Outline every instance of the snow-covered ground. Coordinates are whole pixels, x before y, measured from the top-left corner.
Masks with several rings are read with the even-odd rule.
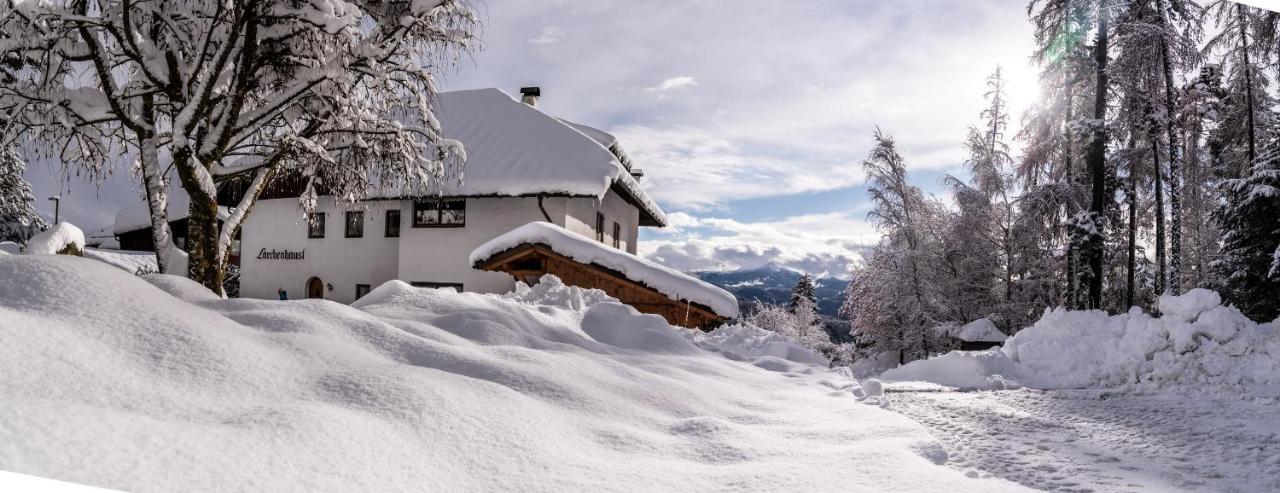
[[[641,314],[589,292],[552,286],[501,296],[413,288],[397,281],[383,285],[352,306],[320,300],[222,300],[184,278],[160,275],[140,277],[102,262],[70,256],[13,255],[0,259],[0,469],[133,491],[674,491],[686,490],[825,491],[1021,490],[1020,485],[937,464],[944,446],[910,418],[853,397],[870,393],[839,373],[814,364],[813,354],[751,330],[705,336],[666,325],[660,317]]]
[[[1256,399],[1227,396],[1192,398],[1177,394],[1141,395],[1101,390],[1064,390],[1046,391],[1025,389],[1002,391],[962,392],[890,392],[891,408],[917,420],[943,442],[950,466],[976,474],[991,474],[1038,489],[1065,491],[1225,491],[1248,492],[1280,491],[1280,402],[1267,398]]]
[[[1183,295],[1161,297],[1158,317],[1135,309],[1117,316],[1098,311],[1053,310],[999,347],[979,352],[954,352],[884,371],[889,407],[922,423],[943,443],[949,465],[976,475],[991,474],[1034,488],[1068,491],[1280,491],[1280,354],[1279,324],[1252,322],[1231,306],[1224,306],[1216,293],[1198,288]]]

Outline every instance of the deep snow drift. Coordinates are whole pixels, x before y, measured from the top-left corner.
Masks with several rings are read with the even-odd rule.
[[[773,341],[691,333],[589,293],[551,285],[504,297],[415,288],[399,282],[385,283],[352,307],[321,300],[222,300],[179,277],[158,275],[141,278],[101,262],[68,256],[0,256],[0,465],[0,469],[135,491],[330,491],[801,490],[1010,490],[1018,487],[1003,480],[968,478],[960,471],[938,466],[940,445],[910,419],[854,400],[856,385]],[[730,353],[749,361],[776,360],[775,371],[721,356]]]
[[[1146,391],[1183,386],[1208,391],[1225,388],[1229,391],[1262,391],[1269,394],[1280,384],[1280,335],[1276,323],[1260,324],[1245,318],[1235,307],[1223,306],[1217,293],[1195,288],[1182,296],[1162,296],[1158,305],[1163,316],[1154,317],[1135,308],[1124,314],[1110,316],[1101,311],[1071,311],[1060,309],[1049,311],[1032,326],[1009,338],[1003,346],[980,352],[953,352],[886,371],[881,377],[893,381],[927,381],[959,388],[996,389],[1023,386],[1045,389],[1110,387]]]

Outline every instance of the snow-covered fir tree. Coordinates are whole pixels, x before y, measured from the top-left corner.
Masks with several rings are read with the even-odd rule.
[[[0,241],[11,241],[23,244],[34,234],[47,228],[46,223],[34,208],[34,199],[30,186],[23,177],[25,165],[14,149],[0,149]]]
[[[1215,213],[1222,236],[1221,256],[1210,265],[1216,276],[1214,286],[1225,298],[1253,320],[1273,320],[1280,316],[1280,249],[1280,194],[1280,141],[1273,141],[1255,161],[1247,177],[1227,180],[1221,184],[1224,200]]]
[[[807,273],[803,274],[792,289],[791,297],[788,303],[788,309],[794,313],[800,310],[805,306],[816,307],[817,300],[816,289],[813,277]]]

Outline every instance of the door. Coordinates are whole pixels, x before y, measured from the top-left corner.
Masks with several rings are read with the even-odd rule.
[[[307,295],[307,298],[317,298],[321,299],[324,298],[324,283],[319,277],[312,277],[307,283],[306,291]]]

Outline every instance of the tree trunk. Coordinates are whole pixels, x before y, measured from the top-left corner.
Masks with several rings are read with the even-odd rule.
[[[1128,203],[1128,226],[1126,277],[1126,307],[1134,306],[1136,286],[1136,246],[1137,212],[1137,192],[1135,166],[1136,161],[1130,161],[1129,172],[1125,185],[1126,194]],[[1131,156],[1136,155],[1136,133],[1130,131],[1126,148]]]
[[[1127,264],[1126,307],[1133,307],[1135,300],[1136,268],[1136,242],[1138,198],[1136,192],[1136,181],[1131,171],[1128,181],[1128,215]]]
[[[1086,158],[1092,180],[1090,212],[1093,230],[1089,232],[1088,243],[1088,260],[1090,271],[1088,305],[1089,309],[1098,309],[1102,307],[1103,265],[1103,245],[1104,235],[1102,222],[1104,214],[1105,196],[1105,153],[1107,134],[1105,127],[1106,107],[1108,84],[1107,64],[1108,60],[1108,26],[1105,11],[1099,14],[1099,27],[1097,43],[1095,48],[1096,78],[1093,137],[1090,142]]]
[[[174,154],[174,161],[184,188],[190,197],[187,246],[188,260],[188,277],[221,296],[224,292],[223,284],[225,272],[218,258],[218,241],[220,234],[217,215],[216,190],[213,186],[207,170],[191,156],[189,149],[179,149]]]
[[[1242,48],[1241,49],[1245,81],[1246,107],[1246,121],[1248,144],[1248,160],[1241,172],[1237,174],[1236,178],[1247,176],[1247,172],[1256,157],[1255,120],[1255,114],[1252,80],[1252,69],[1249,54],[1249,47],[1247,35],[1247,21],[1244,4],[1237,4],[1237,10]]]
[[[1067,281],[1064,296],[1066,306],[1073,309],[1079,308],[1077,301],[1078,297],[1076,264],[1078,254],[1075,243],[1068,234],[1065,263],[1065,273]],[[1079,209],[1075,199],[1076,186],[1073,157],[1074,150],[1071,144],[1073,140],[1069,128],[1064,127],[1065,139],[1063,156],[1065,169],[1064,170],[1068,190],[1066,196],[1066,203],[1067,211],[1075,211]],[[1067,108],[1065,114],[1065,121],[1070,123],[1074,115],[1074,84],[1068,81],[1066,89]]]
[[[143,176],[143,182],[149,209],[153,247],[156,255],[159,272],[169,274],[177,262],[173,262],[173,253],[176,248],[173,244],[171,232],[167,218],[167,191],[158,160],[156,139],[151,136],[143,138],[140,144],[139,162]]]
[[[1166,243],[1165,218],[1163,196],[1163,171],[1160,164],[1159,155],[1158,136],[1153,132],[1151,136],[1151,150],[1153,154],[1154,176],[1154,195],[1156,223],[1155,241],[1157,272],[1154,289],[1156,293],[1163,295],[1166,291],[1166,264],[1167,260],[1165,247]]]
[[[154,127],[144,132],[139,132],[139,163],[143,177],[143,183],[148,205],[152,235],[152,242],[159,272],[169,274],[175,268],[179,268],[175,253],[177,249],[173,243],[167,215],[167,190],[158,156],[158,141],[154,135],[155,116],[154,111],[154,96],[149,95],[142,97],[141,117]]]
[[[1162,66],[1165,89],[1165,127],[1168,150],[1169,170],[1168,181],[1171,222],[1169,234],[1170,248],[1168,284],[1165,291],[1176,295],[1180,293],[1182,285],[1181,262],[1181,185],[1180,174],[1183,158],[1175,125],[1176,108],[1175,99],[1177,95],[1174,88],[1172,69],[1167,37],[1162,36],[1161,43]],[[1160,23],[1168,30],[1168,24],[1165,18],[1164,0],[1157,0],[1160,11]]]

